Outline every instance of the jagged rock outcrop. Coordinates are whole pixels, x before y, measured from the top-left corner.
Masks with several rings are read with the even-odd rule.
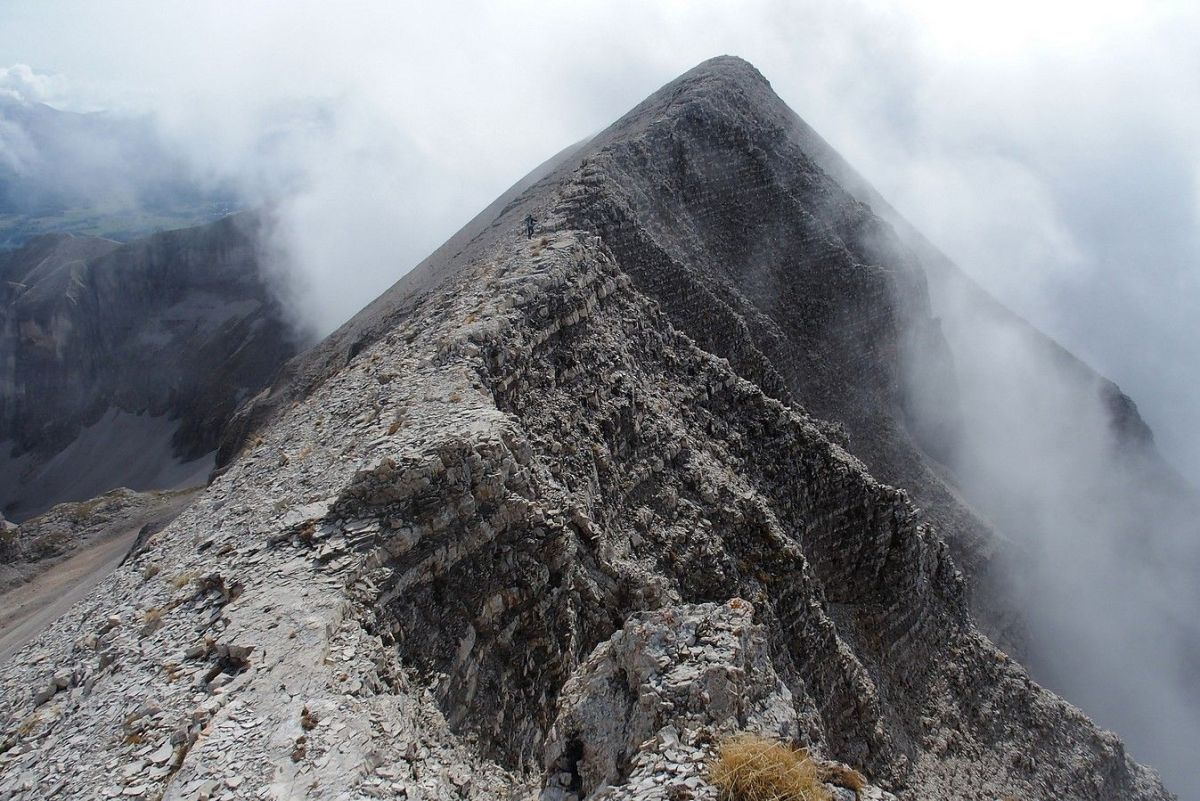
[[[295,352],[296,344],[258,263],[257,225],[253,216],[235,216],[198,228],[167,232],[125,245],[97,238],[56,235],[39,236],[17,251],[0,254],[0,297],[3,301],[0,336],[0,503],[11,516],[26,517],[64,500],[83,500],[123,484],[139,490],[204,482],[222,428],[240,402],[269,382],[277,366]]]
[[[0,563],[6,563],[20,557],[22,550],[19,541],[19,527],[0,514]]]
[[[710,764],[717,758],[720,743],[745,731],[790,743],[800,732],[793,697],[772,666],[765,626],[753,624],[753,605],[736,597],[727,603],[673,606],[633,615],[610,639],[598,646],[562,689],[558,714],[545,743],[546,786],[540,801],[590,797],[610,799],[718,800],[718,790],[707,779]],[[829,784],[829,798],[858,798],[855,792]],[[863,798],[891,798],[877,788],[859,788]]]
[[[223,445],[223,470],[205,493],[100,588],[0,671],[0,798],[62,797],[487,799],[615,790],[615,797],[654,797],[656,754],[673,761],[669,727],[763,728],[858,769],[897,798],[1169,799],[1159,780],[1077,709],[1038,685],[973,625],[964,579],[942,537],[898,489],[878,481],[849,449],[863,434],[811,416],[797,397],[809,379],[822,387],[840,376],[866,382],[830,395],[830,408],[904,403],[894,364],[908,330],[936,336],[921,301],[921,273],[858,261],[841,235],[887,229],[848,199],[775,121],[786,111],[750,65],[718,58],[665,87],[596,139],[557,158],[329,339],[289,364],[280,380],[237,416]],[[776,321],[721,272],[753,266],[780,270],[761,279],[786,290]],[[698,616],[711,620],[721,647],[692,655]],[[610,735],[593,723],[624,698],[646,699],[648,706],[612,712]],[[775,249],[752,264],[736,260],[750,246]],[[542,226],[532,240],[518,232],[526,213]],[[624,663],[627,691],[606,685]],[[654,631],[659,644],[634,648],[639,633]],[[690,779],[706,775],[689,756]]]

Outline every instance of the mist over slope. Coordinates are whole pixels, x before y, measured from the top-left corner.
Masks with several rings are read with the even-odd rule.
[[[1160,612],[1144,585],[1080,589],[1095,567],[1061,565],[1115,545],[1128,574],[1153,577],[1165,548],[1162,531],[1135,528],[1161,508],[1186,508],[1194,496],[1162,463],[1131,401],[1084,365],[997,306],[864,195],[748,63],[721,57],[664,87],[600,135],[553,158],[327,340],[298,358],[225,429],[220,474],[198,503],[1,672],[4,792],[23,798],[45,783],[82,798],[99,790],[185,797],[213,790],[240,764],[230,792],[308,797],[397,793],[487,799],[536,785],[548,801],[611,786],[616,797],[678,797],[677,784],[711,794],[700,772],[717,736],[750,727],[808,744],[825,757],[852,763],[898,797],[1169,798],[1155,774],[983,636],[974,621],[1001,632],[1016,602],[1033,624],[1020,652],[1075,693],[1037,614],[1048,600],[1074,634],[1084,632],[1070,605],[1048,595],[1056,569],[1071,599],[1116,597],[1128,613],[1117,635],[1135,643],[1137,615]],[[1187,733],[1186,699],[1161,671],[1151,684],[1122,683],[1132,706],[1185,711],[1140,730],[1136,757],[1165,765],[1187,786],[1166,735]],[[1182,647],[1162,660],[1189,659],[1186,618],[1171,617]],[[701,679],[726,672],[737,700]],[[520,234],[525,213],[540,221],[536,238]]]
[[[792,127],[803,148],[829,176],[891,224],[908,253],[897,255],[890,236],[869,255],[866,237],[850,249],[854,260],[919,265],[928,283],[930,323],[906,354],[899,369],[869,372],[883,352],[859,363],[803,347],[796,374],[770,384],[835,421],[825,434],[871,459],[871,473],[901,486],[948,540],[983,628],[1046,683],[1131,740],[1131,753],[1166,770],[1170,787],[1187,791],[1195,720],[1194,529],[1190,484],[1200,472],[1195,322],[1200,315],[1200,56],[1200,5],[1020,1],[992,6],[929,2],[588,3],[410,7],[369,0],[354,13],[318,0],[284,4],[71,4],[12,5],[0,13],[0,49],[21,61],[67,72],[83,87],[138,91],[173,147],[168,159],[277,203],[267,233],[266,262],[293,323],[324,333],[340,324],[533,162],[605,125],[646,91],[713,52],[742,52],[771,76],[777,91],[819,129],[967,273],[1099,371],[1088,370],[967,283],[800,123]],[[100,473],[139,468],[119,446],[148,441],[175,466],[171,421],[109,412],[58,466],[99,455]],[[776,294],[777,266],[751,256],[740,261],[735,313],[765,328],[789,321],[787,309],[754,310]],[[0,70],[0,96],[20,95],[58,109],[92,107],[61,103],[68,80],[19,66]],[[249,409],[226,438],[225,464],[253,439],[242,436],[287,404]],[[338,363],[371,343],[379,321],[366,314],[328,359]],[[103,165],[108,141],[79,162],[81,176],[108,176],[122,198],[130,180]],[[455,254],[496,219],[506,200],[442,252]],[[293,115],[295,93],[329,100],[322,115]],[[332,370],[305,361],[288,369],[314,387]],[[95,229],[88,218],[82,231],[124,237],[130,223]],[[754,330],[755,350],[792,337]],[[37,221],[53,232],[76,217],[57,215]],[[871,307],[862,316],[875,333],[886,314]],[[263,159],[262,132],[284,146]],[[1156,450],[1185,472],[1183,479],[1162,468]],[[148,142],[141,121],[126,134],[130,142]],[[117,130],[109,115],[73,115],[96,123]],[[843,388],[833,380],[841,369],[855,378]],[[703,290],[725,299],[724,283]],[[1152,450],[1141,416],[1155,429]]]
[[[977,291],[948,275],[931,281],[957,368],[958,407],[947,410],[936,393],[927,397],[929,415],[960,415],[947,462],[966,498],[1019,547],[1005,555],[996,573],[1020,602],[1029,638],[1026,659],[1037,678],[1085,708],[1103,724],[1121,732],[1135,752],[1150,755],[1184,798],[1200,791],[1191,753],[1200,733],[1200,623],[1188,610],[1200,607],[1200,494],[1159,455],[1149,428],[1138,417],[1135,404],[1108,381],[1086,370],[1073,358]]]
[[[112,786],[108,765],[127,763],[136,748],[104,734],[135,713],[131,686],[153,695],[158,712],[139,727],[140,739],[173,766],[134,779],[175,799],[222,780],[229,761],[245,766],[236,787],[308,798],[399,792],[389,781],[434,797],[494,798],[532,784],[549,800],[610,785],[617,797],[676,797],[675,782],[712,795],[700,772],[716,737],[746,727],[771,732],[857,766],[898,797],[1169,798],[1156,776],[1072,705],[1042,688],[977,630],[970,610],[990,611],[973,582],[998,560],[986,523],[954,527],[974,514],[925,453],[938,430],[920,417],[907,374],[914,332],[950,365],[917,258],[882,219],[844,190],[795,140],[795,118],[748,63],[725,57],[707,62],[653,95],[598,137],[546,164],[340,330],[290,363],[271,388],[239,413],[222,447],[222,471],[200,500],[0,676],[6,687],[34,686],[47,671],[70,669],[90,677],[90,695],[55,690],[35,695],[89,744],[71,759],[76,787]],[[702,686],[719,632],[736,628],[747,637],[717,669],[750,683],[727,705]],[[103,658],[58,635],[88,619],[135,619],[148,608],[165,610],[150,628],[115,624],[98,635]],[[43,749],[20,765],[51,782],[59,776],[62,746],[50,731]],[[924,513],[863,463],[897,475],[935,502]],[[204,579],[193,587],[153,573],[160,564]],[[974,564],[965,579],[942,536]],[[540,220],[534,238],[520,231],[526,213]],[[647,647],[677,641],[661,663]],[[646,664],[673,665],[667,685]],[[31,705],[17,700],[5,713],[20,719]],[[171,745],[171,720],[190,719]]]
[[[826,171],[894,226],[903,247],[919,258],[928,282],[931,305],[951,356],[916,345],[906,360],[906,380],[912,388],[909,411],[918,422],[929,457],[952,477],[954,488],[980,518],[1007,541],[987,579],[996,595],[1021,613],[1016,645],[1037,678],[1079,704],[1153,758],[1184,798],[1200,792],[1190,753],[1200,734],[1200,623],[1187,611],[1200,605],[1200,592],[1194,579],[1200,566],[1200,499],[1194,476],[1184,476],[1164,460],[1133,399],[1057,343],[994,300],[899,214],[809,126],[798,122],[795,134]]]
[[[22,97],[0,93],[0,248],[13,248],[40,234],[73,233],[127,240],[159,230],[185,227],[221,217],[237,209],[241,201],[230,186],[206,186],[184,154],[164,140],[155,121],[149,117],[100,112],[82,113],[63,110]]]

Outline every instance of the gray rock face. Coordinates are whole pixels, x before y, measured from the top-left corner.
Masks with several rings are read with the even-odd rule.
[[[737,597],[727,603],[674,606],[633,615],[611,639],[598,646],[562,689],[558,716],[546,739],[544,759],[547,780],[540,801],[575,798],[716,800],[719,792],[707,781],[708,765],[717,757],[721,740],[746,731],[791,743],[800,731],[794,699],[771,665],[766,626],[753,624],[753,605]],[[862,798],[893,798],[878,787],[858,788]],[[853,790],[830,784],[831,797],[860,798]],[[820,761],[828,779],[839,782],[837,766]]]
[[[214,451],[221,429],[239,403],[269,381],[276,367],[293,354],[296,347],[257,265],[254,219],[242,216],[194,229],[168,232],[122,246],[107,240],[62,235],[38,237],[21,249],[0,255],[0,300],[0,447],[4,452],[0,501],[11,515],[25,517],[62,500],[81,500],[124,483],[136,489],[152,489],[186,473],[204,477],[204,466],[185,471],[167,469]],[[76,440],[77,447],[54,461]],[[106,461],[103,454],[122,454]],[[157,460],[162,468],[148,469]]]
[[[672,607],[634,615],[609,640],[598,646],[562,689],[558,715],[546,739],[543,758],[548,781],[542,799],[592,795],[600,788],[621,784],[629,777],[631,763],[645,762],[651,783],[665,799],[675,786],[688,789],[687,779],[703,776],[700,768],[710,757],[717,736],[748,730],[790,741],[800,732],[791,693],[776,674],[770,659],[765,627],[752,623],[753,606],[738,598],[725,604]],[[688,760],[672,760],[683,768],[667,781],[669,771],[654,762],[666,762],[667,753],[697,740],[702,746],[692,749]]]
[[[177,521],[0,672],[0,798],[144,796],[191,798],[565,798],[708,798],[705,738],[744,727],[781,735],[864,772],[873,784],[864,797],[943,798],[1170,799],[1155,775],[1071,705],[1043,689],[974,627],[965,583],[939,530],[919,515],[904,491],[878,481],[849,449],[843,427],[811,416],[796,396],[810,370],[865,382],[829,396],[830,407],[904,401],[895,366],[905,330],[923,330],[920,273],[861,264],[835,234],[881,226],[852,204],[798,146],[770,132],[780,104],[749,64],[719,58],[662,89],[594,141],[551,162],[324,343],[291,363],[274,387],[237,415],[222,446],[223,473]],[[758,244],[795,269],[768,279],[792,292],[771,316],[735,294],[739,251]],[[542,228],[526,240],[519,222],[531,212]],[[741,231],[773,213],[760,237]]]
[[[22,552],[19,536],[19,527],[0,514],[0,565],[19,559]]]

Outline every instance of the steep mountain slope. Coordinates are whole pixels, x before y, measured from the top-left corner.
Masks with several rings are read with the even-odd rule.
[[[1193,744],[1200,739],[1200,628],[1190,611],[1200,606],[1200,493],[1163,460],[1133,401],[1111,382],[991,297],[906,222],[808,126],[793,116],[791,137],[841,186],[886,221],[926,274],[932,307],[949,348],[950,370],[942,352],[914,347],[907,358],[908,403],[905,426],[916,432],[925,463],[944,481],[922,482],[912,471],[898,472],[867,454],[859,437],[850,444],[876,474],[911,491],[918,506],[946,532],[959,565],[974,577],[973,606],[978,620],[1042,680],[1121,733],[1136,753],[1151,758],[1182,797],[1200,796]],[[1149,664],[1132,655],[1155,653]],[[983,532],[967,541],[958,532]]]
[[[89,597],[0,671],[0,797],[157,795],[167,798],[572,798],[715,799],[702,767],[718,737],[745,728],[795,740],[865,771],[875,784],[863,797],[940,798],[1169,799],[1155,774],[1130,759],[1117,739],[1035,682],[973,626],[965,582],[941,537],[959,537],[963,554],[980,555],[976,534],[929,526],[903,490],[878,482],[854,454],[930,483],[904,378],[910,336],[928,353],[944,354],[915,259],[871,259],[890,230],[836,185],[789,135],[788,112],[749,64],[717,58],[666,86],[589,144],[561,155],[322,344],[290,363],[278,383],[238,414],[222,447],[223,471],[202,497]],[[518,232],[526,213],[541,221],[533,240]],[[809,415],[808,404],[850,429]]]
[[[82,500],[123,484],[138,489],[172,486],[189,479],[202,484],[211,462],[197,460],[214,450],[221,428],[239,403],[269,381],[276,367],[295,352],[295,344],[258,267],[255,218],[240,215],[198,228],[163,233],[122,246],[108,240],[62,235],[38,237],[20,249],[0,255],[3,308],[0,335],[0,500],[9,516],[24,517],[64,500]]]

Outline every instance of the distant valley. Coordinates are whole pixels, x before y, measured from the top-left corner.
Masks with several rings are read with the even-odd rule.
[[[19,247],[31,238],[47,233],[75,233],[126,241],[152,233],[209,222],[238,210],[242,204],[233,188],[216,180],[200,180],[187,162],[166,143],[149,118],[101,113],[81,113],[57,109],[45,104],[23,101],[0,94],[0,249]]]

